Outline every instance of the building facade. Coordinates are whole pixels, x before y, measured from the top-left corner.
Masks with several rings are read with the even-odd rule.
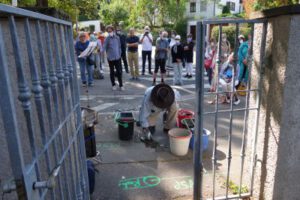
[[[241,12],[242,10],[242,0],[189,0],[186,4],[186,17],[188,18],[187,33],[191,33],[195,38],[196,34],[196,24],[198,20],[213,18],[213,17],[222,13],[222,7],[226,5],[228,5],[232,14],[236,14]]]

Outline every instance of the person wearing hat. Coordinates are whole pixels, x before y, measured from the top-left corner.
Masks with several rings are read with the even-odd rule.
[[[172,48],[171,51],[172,57],[172,61],[174,65],[174,73],[173,84],[176,85],[183,85],[182,78],[182,65],[184,57],[184,49],[181,43],[180,42],[181,38],[180,35],[178,35],[175,37],[176,43]]]
[[[147,26],[145,26],[144,30],[144,34],[142,35],[140,39],[140,43],[142,44],[142,75],[145,75],[145,71],[146,57],[148,57],[148,65],[149,63],[148,70],[149,74],[151,74],[152,76],[151,65],[152,47],[153,39],[152,34],[150,32],[150,28]]]
[[[158,118],[161,112],[167,112],[166,119],[164,125],[164,132],[169,132],[167,131],[175,126],[176,117],[178,109],[178,106],[176,101],[180,96],[178,91],[172,89],[169,85],[160,83],[160,84],[151,87],[146,90],[142,103],[139,115],[139,125],[143,128],[143,132],[147,134],[147,139],[151,139],[151,134],[155,134],[155,125]]]

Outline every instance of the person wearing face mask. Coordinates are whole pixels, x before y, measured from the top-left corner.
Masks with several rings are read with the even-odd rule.
[[[160,69],[161,75],[161,83],[164,83],[164,75],[166,72],[165,66],[168,55],[168,49],[169,43],[167,37],[168,33],[164,31],[162,32],[161,33],[159,38],[158,38],[156,42],[155,61],[155,68],[153,76],[153,84],[151,85],[156,85],[156,77],[159,69]]]
[[[231,47],[230,43],[227,38],[227,36],[224,32],[222,35],[221,48],[222,51],[221,56],[221,64],[222,64],[227,61],[229,54],[230,56],[231,51]]]
[[[114,31],[114,27],[110,25],[106,27],[106,29],[108,33],[108,37],[105,39],[103,48],[106,53],[110,71],[110,77],[112,86],[112,90],[116,90],[117,89],[115,81],[115,74],[114,70],[116,70],[116,75],[118,79],[120,90],[123,91],[124,89],[122,81],[122,75],[121,56],[121,45],[119,36],[115,35],[113,31]]]
[[[176,44],[175,36],[176,38],[176,33],[173,29],[173,31],[171,31],[170,36],[169,40],[168,38],[169,45],[168,58],[166,64],[167,77],[168,75],[169,77],[169,72],[174,69],[173,65],[171,51],[172,47]]]
[[[129,73],[128,66],[128,64],[126,54],[126,36],[122,31],[120,27],[117,27],[116,30],[116,35],[119,36],[121,44],[121,56],[124,66],[126,74],[127,73]]]
[[[185,76],[187,78],[192,78],[192,72],[193,56],[194,44],[193,39],[191,34],[190,34],[188,35],[187,36],[187,41],[185,45],[184,46],[184,53],[186,64],[186,72],[187,72]]]
[[[176,85],[183,85],[182,78],[182,65],[184,57],[184,50],[183,46],[180,41],[181,39],[180,35],[178,35],[175,37],[176,43],[172,48],[171,50],[172,54],[172,61],[174,65],[174,73],[173,84]]]
[[[239,86],[241,84],[245,85],[247,83],[248,77],[248,66],[247,61],[248,49],[249,47],[248,42],[245,41],[245,37],[242,35],[241,34],[238,38],[240,42],[240,46],[238,52],[238,58],[239,74],[238,78],[239,82]]]
[[[141,45],[142,43],[142,75],[145,75],[145,69],[146,59],[148,56],[148,65],[149,63],[148,69],[148,73],[152,75],[151,66],[152,47],[153,38],[151,32],[150,34],[150,29],[147,25],[144,29],[144,34],[141,36],[140,41]]]

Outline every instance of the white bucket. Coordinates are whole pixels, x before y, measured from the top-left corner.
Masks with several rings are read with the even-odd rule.
[[[187,154],[190,140],[192,135],[190,131],[186,129],[180,128],[174,128],[170,130],[169,129],[168,136],[169,134],[170,144],[170,149],[172,154],[179,156],[183,156]]]

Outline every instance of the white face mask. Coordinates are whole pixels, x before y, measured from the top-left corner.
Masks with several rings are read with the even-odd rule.
[[[109,35],[110,36],[112,37],[114,34],[113,32],[110,32]]]
[[[239,41],[241,45],[244,41],[242,39],[239,40]]]

